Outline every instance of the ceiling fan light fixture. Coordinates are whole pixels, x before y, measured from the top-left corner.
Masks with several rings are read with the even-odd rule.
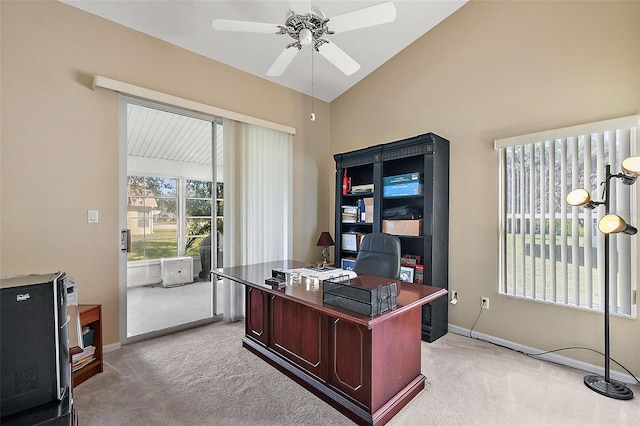
[[[303,28],[299,33],[299,41],[301,45],[305,46],[311,44],[311,43],[313,39],[312,32],[307,28]]]

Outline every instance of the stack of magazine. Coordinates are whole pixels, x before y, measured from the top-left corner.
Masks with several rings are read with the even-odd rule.
[[[78,352],[72,355],[72,371],[74,372],[82,368],[92,362],[95,358],[95,352],[96,348],[92,345],[90,345]]]

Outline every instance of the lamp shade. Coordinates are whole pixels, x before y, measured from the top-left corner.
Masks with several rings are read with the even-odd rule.
[[[637,229],[632,226],[627,224],[622,218],[615,214],[607,214],[599,221],[598,225],[598,229],[602,232],[607,234],[614,233],[622,233],[632,235],[637,233]]]
[[[573,190],[567,195],[566,200],[569,205],[576,206],[583,206],[588,209],[593,209],[596,207],[596,203],[592,202],[589,193],[586,189],[580,188]]]
[[[621,165],[624,172],[628,174],[636,175],[640,175],[640,157],[629,157],[622,161]]]
[[[324,231],[326,232],[322,232],[317,243],[317,246],[323,246],[325,247],[330,246],[334,246],[334,242],[329,232]]]

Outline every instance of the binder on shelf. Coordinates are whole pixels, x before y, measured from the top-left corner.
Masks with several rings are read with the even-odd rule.
[[[364,200],[362,199],[358,199],[357,203],[358,217],[358,222],[365,222],[365,207]]]

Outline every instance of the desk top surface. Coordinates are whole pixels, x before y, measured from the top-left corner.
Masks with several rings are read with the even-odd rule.
[[[376,317],[371,317],[323,303],[322,290],[322,282],[315,286],[302,276],[300,284],[287,286],[279,289],[274,288],[264,283],[265,279],[271,277],[273,269],[295,269],[305,267],[308,263],[292,260],[282,260],[257,264],[220,268],[212,272],[218,276],[292,300],[322,312],[360,324],[372,326],[376,323],[401,314],[407,310],[421,306],[447,294],[446,289],[432,286],[409,283],[367,275],[361,275],[357,278],[364,283],[381,285],[391,282],[396,282],[398,291],[396,308],[391,311],[382,314]]]

